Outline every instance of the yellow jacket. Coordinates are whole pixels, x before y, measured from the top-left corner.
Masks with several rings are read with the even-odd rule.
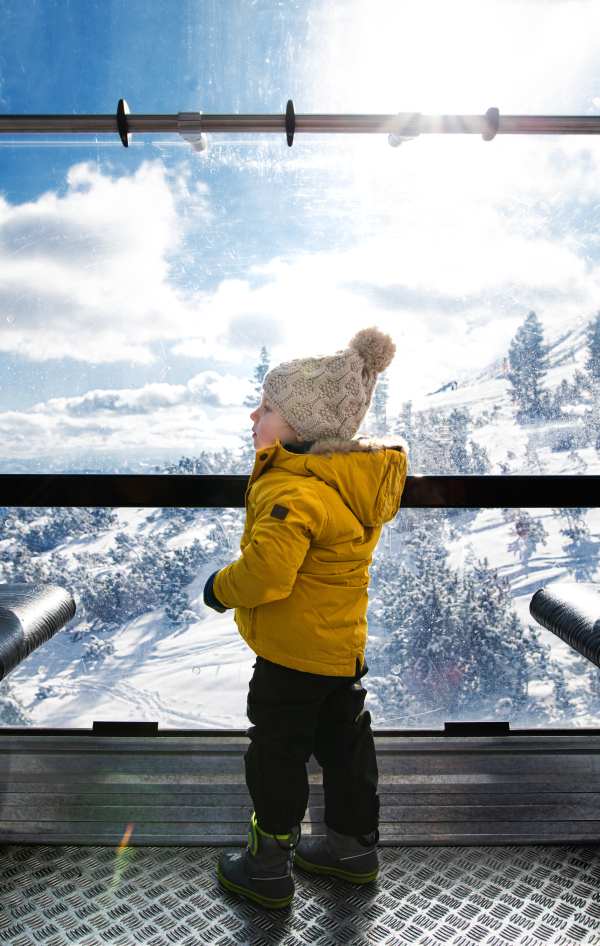
[[[212,590],[226,608],[235,608],[235,620],[242,636],[256,654],[277,664],[302,671],[333,676],[354,676],[357,657],[362,666],[367,636],[368,570],[383,524],[393,519],[398,511],[408,465],[402,441],[370,440],[317,442],[308,454],[289,453],[279,442],[258,452],[246,495],[246,518],[239,559],[218,572]]]

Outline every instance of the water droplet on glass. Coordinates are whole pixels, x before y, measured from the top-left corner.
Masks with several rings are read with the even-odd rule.
[[[38,668],[38,673],[40,674],[44,674],[46,671],[46,667],[42,665]]]
[[[7,518],[5,521],[4,526],[5,524],[5,528],[10,529],[12,526],[13,525],[13,521],[11,519]]]
[[[197,675],[200,674],[201,670],[201,668],[197,666],[193,668],[192,672]]]
[[[395,675],[399,675],[402,671],[402,667],[397,665],[391,668],[391,673]]]
[[[578,325],[582,325],[584,320],[583,321],[583,317],[579,316],[580,317],[577,317],[576,321]]]
[[[8,316],[7,317],[7,322],[12,323],[14,322],[14,316],[10,315]]]

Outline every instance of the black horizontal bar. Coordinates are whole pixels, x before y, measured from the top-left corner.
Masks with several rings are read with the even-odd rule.
[[[0,478],[0,506],[111,507],[165,507],[204,508],[243,507],[248,475],[194,475],[2,474]],[[401,506],[408,508],[498,508],[600,507],[600,476],[408,476]]]
[[[187,508],[224,507],[243,507],[248,475],[125,475],[71,474],[51,475],[29,474],[0,474],[0,505],[9,506],[102,507],[183,507]]]
[[[141,737],[154,736],[158,734],[158,722],[115,721],[93,721],[92,732],[93,736],[132,736]]]
[[[543,475],[521,476],[418,476],[408,477],[402,501],[403,507],[424,508],[504,508],[595,507],[600,505],[600,476],[547,476]]]
[[[508,738],[538,736],[542,737],[581,736],[596,737],[600,736],[600,728],[590,728],[566,727],[564,728],[548,728],[510,729],[506,734],[494,733],[483,734],[474,731],[457,733],[449,732],[443,729],[426,730],[412,729],[405,730],[397,729],[373,729],[374,738],[498,738],[504,736]],[[91,728],[8,727],[0,726],[0,737],[7,736],[51,737],[55,736],[86,737],[109,736],[146,738],[145,734],[121,731],[120,733],[99,733]],[[180,738],[241,738],[247,736],[247,729],[158,729],[146,737],[151,738],[173,737]]]

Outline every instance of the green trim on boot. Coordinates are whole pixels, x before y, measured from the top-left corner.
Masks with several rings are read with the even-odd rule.
[[[379,871],[378,855],[376,849],[354,856],[338,859],[332,855],[327,845],[326,838],[320,837],[313,838],[302,838],[295,852],[294,861],[296,866],[312,873],[334,876],[338,878],[352,883],[365,884],[375,880]]]
[[[294,850],[297,843],[295,832],[289,832],[285,834],[270,834],[264,831],[258,824],[255,812],[253,812],[248,833],[248,851],[253,856],[257,855],[259,847],[259,838],[261,837],[273,839],[277,842],[284,842],[278,845],[280,849],[289,851]]]
[[[276,909],[287,907],[292,901],[295,891],[292,870],[294,851],[300,839],[300,827],[296,826],[287,833],[275,835],[267,833],[258,825],[255,813],[253,813],[248,834],[248,846],[245,851],[235,850],[226,851],[219,857],[218,871],[219,881],[230,891],[254,901],[265,907]]]
[[[295,886],[291,874],[286,877],[265,879],[255,878],[249,878],[245,869],[245,851],[227,851],[219,857],[218,870],[218,877],[223,886],[231,892],[254,901],[265,908],[280,909],[289,906],[293,899],[295,892]]]

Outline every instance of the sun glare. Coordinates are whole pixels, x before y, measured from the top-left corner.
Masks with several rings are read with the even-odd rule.
[[[481,113],[493,104],[506,112],[562,111],[578,92],[579,78],[596,52],[600,13],[600,4],[585,2],[556,3],[509,0],[425,0],[416,4],[410,0],[363,0],[345,5],[343,17],[338,3],[326,3],[312,16],[314,37],[320,37],[321,56],[315,63],[313,90],[316,98],[327,95],[322,105],[352,112],[418,111],[436,113]]]

